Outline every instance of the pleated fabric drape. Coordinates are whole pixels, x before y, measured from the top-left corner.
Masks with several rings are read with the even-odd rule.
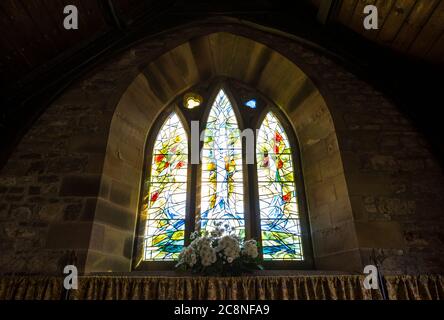
[[[339,300],[356,299],[360,300],[383,299],[379,290],[366,290],[363,284],[364,276],[360,275],[256,276],[228,277],[198,277],[188,276],[178,277],[156,276],[101,276],[80,276],[78,282],[79,290],[70,290],[67,295],[63,287],[63,277],[21,276],[0,276],[0,300],[57,300],[64,299],[115,300],[151,299],[168,300],[214,300],[218,299],[243,300],[293,300],[297,299],[306,300]],[[444,299],[444,280],[442,275],[422,275],[418,276],[398,275],[396,276],[385,276],[387,291],[389,299],[417,300]]]
[[[406,300],[440,300],[444,299],[444,277],[441,275],[422,275],[418,276],[404,275],[398,276],[387,276],[385,277],[388,294],[389,299]]]
[[[0,300],[59,300],[63,298],[63,278],[61,277],[28,276],[0,276]]]
[[[309,299],[366,299],[379,298],[379,291],[365,289],[362,284],[363,276],[323,276],[273,277],[180,277],[153,277],[147,278],[113,277],[89,277],[82,280],[78,291],[73,292],[73,298],[78,299],[164,299],[185,300],[198,299],[222,300],[226,299],[235,300],[271,300],[276,299],[280,300]]]

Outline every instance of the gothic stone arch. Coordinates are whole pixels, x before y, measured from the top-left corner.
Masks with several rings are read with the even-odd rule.
[[[111,271],[130,271],[145,139],[157,116],[172,99],[200,81],[219,75],[235,78],[257,89],[278,105],[291,121],[300,143],[316,267],[320,269],[351,271],[361,271],[372,248],[384,248],[389,255],[385,268],[389,271],[418,272],[438,272],[444,262],[442,250],[435,245],[437,218],[442,212],[442,171],[421,136],[383,95],[338,65],[338,60],[314,46],[280,33],[226,18],[219,18],[188,25],[147,39],[93,69],[81,79],[75,82],[42,114],[19,144],[0,174],[0,190],[8,190],[1,195],[0,222],[3,231],[0,235],[3,244],[0,265],[0,272],[56,273],[66,251],[76,251],[80,272]],[[16,250],[15,243],[24,249]],[[419,210],[426,203],[426,210]]]
[[[117,105],[110,127],[107,148],[104,161],[100,195],[105,194],[116,185],[132,191],[128,194],[131,200],[122,215],[122,219],[119,232],[112,230],[112,237],[103,241],[132,242],[138,210],[137,206],[143,169],[144,149],[147,135],[158,116],[171,100],[191,87],[212,77],[223,76],[236,79],[254,87],[265,95],[284,111],[293,125],[301,145],[301,155],[305,180],[315,257],[320,268],[337,268],[323,262],[322,258],[326,256],[333,260],[346,258],[350,269],[356,269],[360,264],[359,255],[343,255],[344,250],[358,250],[358,245],[350,202],[334,124],[328,108],[321,94],[309,78],[292,62],[281,54],[262,44],[245,37],[226,32],[218,32],[195,38],[165,53],[147,65],[131,84],[125,92]],[[95,215],[97,219],[98,228],[106,234],[108,229],[114,227],[104,225],[99,218],[110,214],[109,207],[110,198],[100,196],[98,200]],[[97,253],[91,247],[86,264],[86,271],[102,270],[102,264],[108,259],[96,259],[97,255],[107,255],[103,252]],[[326,146],[327,154],[322,154],[312,147],[320,142]],[[343,235],[332,239],[327,237],[329,229],[332,233]],[[317,181],[316,170],[322,170],[322,179]],[[129,266],[122,264],[122,270],[128,270]],[[334,220],[327,223],[328,218]]]

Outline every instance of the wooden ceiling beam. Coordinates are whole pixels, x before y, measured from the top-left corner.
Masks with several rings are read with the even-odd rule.
[[[341,0],[321,0],[317,16],[317,20],[321,23],[324,24],[328,24],[329,22],[334,20],[339,9],[341,4]]]
[[[113,0],[106,0],[104,1],[100,1],[100,6],[102,10],[102,14],[105,20],[109,23],[114,27],[121,30],[125,28],[125,24],[123,20],[119,15],[118,11],[115,6],[113,2]]]

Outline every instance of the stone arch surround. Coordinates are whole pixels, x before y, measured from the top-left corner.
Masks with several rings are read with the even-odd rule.
[[[114,183],[127,184],[126,189],[131,191],[132,202],[127,214],[127,225],[132,226],[126,232],[121,234],[121,241],[132,237],[134,232],[133,221],[138,209],[137,205],[143,164],[145,142],[153,124],[159,115],[172,99],[195,85],[214,77],[222,76],[236,79],[256,88],[283,109],[292,124],[301,143],[303,169],[307,176],[305,183],[312,228],[312,236],[317,264],[323,266],[321,258],[356,249],[358,245],[354,229],[352,213],[343,168],[332,118],[324,100],[318,90],[307,76],[292,62],[279,53],[262,44],[245,37],[226,32],[218,32],[195,38],[167,52],[147,65],[123,95],[117,106],[111,125],[104,165],[102,180],[102,188],[107,189]],[[354,264],[352,268],[361,265],[356,252],[347,252],[347,263]],[[328,147],[328,154],[321,154],[311,147],[322,140]],[[346,243],[328,238],[327,229],[336,228],[335,234],[342,233],[341,237]],[[101,216],[108,214],[108,207],[100,205],[104,199],[99,199],[99,205],[95,212]],[[324,171],[322,180],[316,181],[311,175],[316,169],[322,167]],[[330,243],[330,249],[323,246],[324,240]],[[324,219],[331,219],[330,223],[325,223]],[[132,128],[128,128],[128,123],[132,123]]]
[[[0,180],[3,190],[0,223],[4,226],[0,270],[6,272],[13,270],[28,272],[56,272],[58,262],[67,250],[76,250],[80,269],[84,271],[130,271],[145,140],[151,126],[163,108],[177,95],[202,80],[221,75],[235,78],[255,87],[281,107],[291,121],[300,141],[316,266],[320,269],[351,271],[361,271],[371,248],[384,248],[389,257],[385,264],[388,271],[419,272],[438,270],[443,265],[442,251],[437,244],[441,241],[443,180],[441,170],[422,137],[384,96],[342,68],[328,56],[299,41],[237,23],[226,22],[189,26],[143,41],[95,69],[75,83],[52,104],[25,136],[2,171]],[[420,210],[425,203],[427,210]]]

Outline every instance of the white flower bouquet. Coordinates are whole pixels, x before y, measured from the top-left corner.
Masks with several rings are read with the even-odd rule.
[[[223,276],[232,275],[239,275],[250,272],[253,270],[259,270],[263,267],[259,264],[258,249],[256,240],[248,240],[244,241],[238,237],[230,234],[226,235],[223,234],[229,231],[229,226],[226,225],[224,230],[219,223],[214,231],[200,233],[194,231],[191,235],[192,242],[181,251],[176,268],[182,270],[191,270],[192,272],[207,275],[219,275]]]

